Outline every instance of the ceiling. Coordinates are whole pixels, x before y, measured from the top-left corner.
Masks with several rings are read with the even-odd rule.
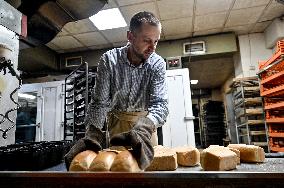
[[[278,3],[274,0],[174,0],[110,0],[103,9],[118,7],[122,13],[127,23],[129,23],[130,19],[136,12],[145,10],[150,11],[157,15],[161,21],[163,30],[162,28],[161,40],[170,40],[198,36],[226,32],[234,32],[239,35],[248,33],[263,32],[265,28],[269,25],[274,18],[279,17],[284,13],[284,5]],[[88,18],[74,22],[70,22],[65,25],[61,31],[47,46],[59,53],[98,49],[121,46],[126,43],[126,32],[128,27],[99,31]]]
[[[127,23],[129,23],[132,16],[136,13],[144,10],[153,12],[161,20],[162,26],[161,41],[180,39],[191,37],[229,32],[233,32],[238,35],[259,32],[263,32],[267,26],[271,23],[274,18],[281,17],[284,13],[284,5],[278,3],[274,0],[174,0],[109,0],[107,5],[102,9],[119,8]],[[88,18],[74,22],[70,22],[66,24],[53,40],[45,45],[60,54],[65,53],[118,47],[127,44],[126,34],[128,27],[99,31]],[[191,85],[192,89],[207,88],[217,88],[223,85],[226,80],[234,74],[234,65],[232,55],[226,56],[222,55],[204,59],[195,59],[193,56],[190,61],[185,67],[189,67],[190,79],[200,80],[197,85]],[[31,61],[27,61],[25,66],[32,67]],[[33,68],[39,71],[39,62]],[[55,79],[53,76],[48,79]]]

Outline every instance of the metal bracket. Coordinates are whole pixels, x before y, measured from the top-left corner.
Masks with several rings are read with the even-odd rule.
[[[196,119],[195,116],[188,116],[183,118],[185,119],[183,120],[192,120]]]

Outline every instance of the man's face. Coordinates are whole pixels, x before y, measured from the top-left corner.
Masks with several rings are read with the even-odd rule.
[[[128,32],[128,39],[131,44],[132,44],[134,55],[143,60],[144,60],[148,59],[151,54],[155,51],[158,41],[160,38],[161,28],[160,24],[159,26],[153,26],[149,24],[144,23],[140,29],[134,32]]]

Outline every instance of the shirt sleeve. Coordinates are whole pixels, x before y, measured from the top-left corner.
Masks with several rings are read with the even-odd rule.
[[[166,65],[164,60],[159,60],[160,62],[156,68],[154,72],[152,80],[150,86],[150,98],[147,117],[154,122],[155,126],[158,127],[163,125],[166,121],[166,119],[169,113],[168,108],[168,98],[166,80]]]
[[[109,112],[110,100],[110,70],[107,64],[107,60],[106,55],[103,55],[100,60],[99,64],[98,65],[98,70],[96,78],[96,82],[95,86],[94,91],[91,95],[91,101],[89,104],[87,113],[85,121],[85,125],[87,126],[87,130],[90,124],[99,128],[103,128],[105,120],[108,110]]]

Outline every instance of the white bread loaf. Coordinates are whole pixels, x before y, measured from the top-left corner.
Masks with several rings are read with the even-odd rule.
[[[232,148],[228,148],[235,153],[236,153],[237,157],[237,164],[240,164],[240,151],[238,149]]]
[[[225,147],[224,146],[214,145],[210,145],[209,148],[212,147],[222,147],[230,150],[236,153],[237,157],[237,164],[240,164],[240,151],[238,149]]]
[[[180,147],[172,148],[176,151],[177,155],[177,161],[178,165],[185,166],[196,166],[200,161],[200,153],[197,148],[190,146],[182,146],[184,147]]]
[[[238,149],[240,152],[240,158],[241,162],[264,162],[265,158],[265,154],[264,149],[258,146],[242,144],[229,144],[228,147],[231,148]]]
[[[111,151],[100,151],[97,156],[92,162],[89,168],[90,171],[110,171],[112,164],[117,154],[117,152]]]
[[[154,147],[154,158],[152,162],[148,168],[146,168],[146,171],[172,171],[178,168],[177,160],[177,155],[176,153],[173,149],[165,147],[159,145]]]
[[[138,165],[137,161],[136,160],[128,150],[124,150],[126,151],[122,151],[117,154],[111,166],[111,171],[128,172],[140,172],[141,170]]]
[[[69,170],[70,171],[86,171],[88,170],[90,165],[94,159],[97,155],[98,154],[93,151],[89,150],[86,150],[76,155],[73,159],[70,165]]]
[[[209,147],[205,149],[201,152],[200,158],[200,162],[203,169],[207,171],[218,171],[235,169],[237,165],[237,154],[232,151],[224,147],[220,146],[221,147]]]

